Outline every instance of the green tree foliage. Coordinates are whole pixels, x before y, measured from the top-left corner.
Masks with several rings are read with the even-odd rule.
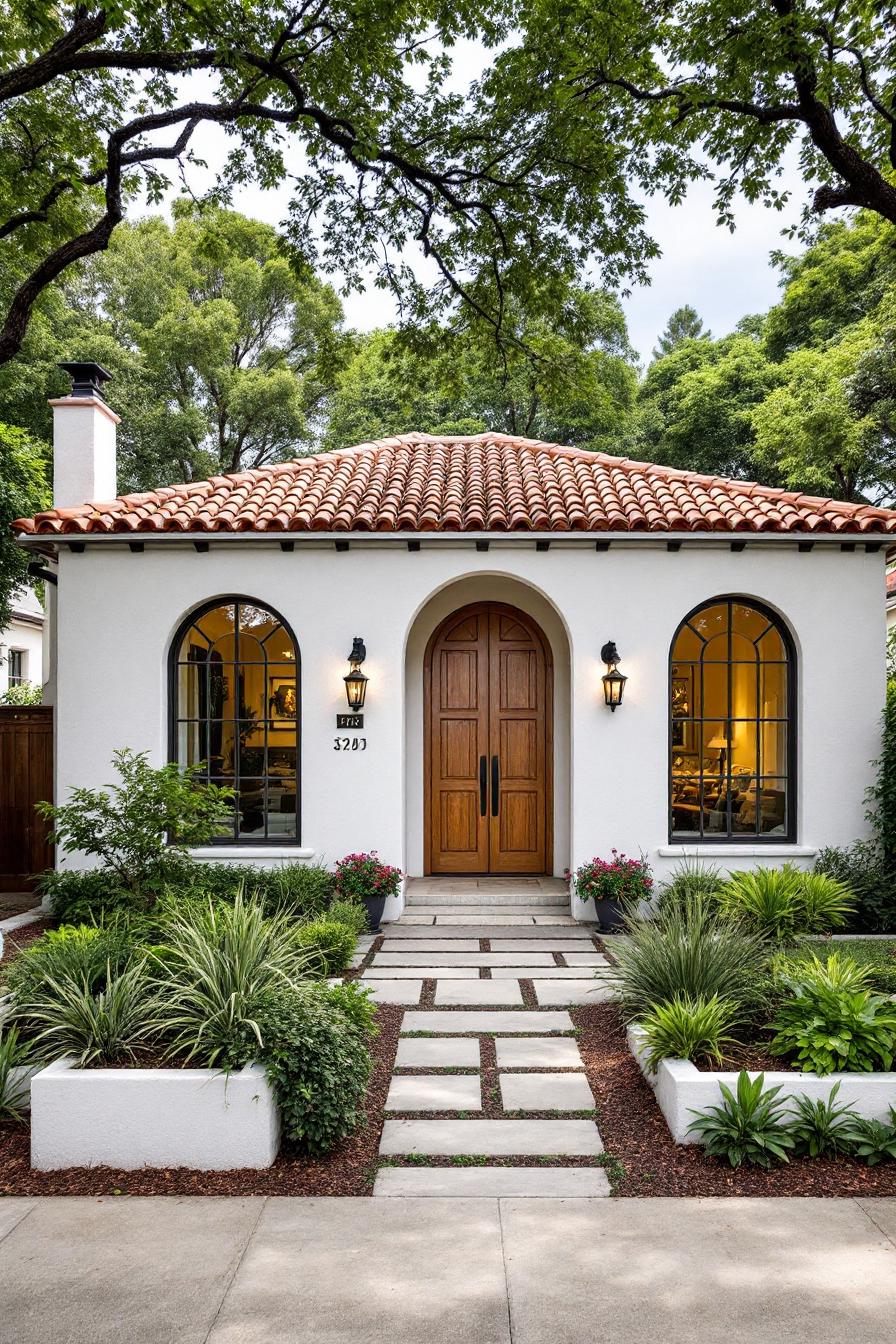
[[[45,449],[21,429],[0,422],[0,630],[5,629],[10,620],[13,598],[26,582],[28,555],[15,542],[11,528],[12,522],[18,518],[33,514],[49,504]]]
[[[177,203],[173,228],[159,216],[120,226],[104,256],[93,260],[78,285],[70,284],[63,302],[57,294],[36,317],[19,358],[0,371],[0,405],[11,415],[17,409],[33,430],[50,436],[48,397],[65,390],[56,362],[74,352],[88,352],[113,373],[108,400],[123,418],[119,433],[121,487],[144,488],[258,466],[297,455],[311,446],[324,402],[347,340],[340,332],[341,306],[332,288],[295,266],[274,228],[225,209],[200,209]]]
[[[631,452],[635,456],[691,470],[750,479],[760,474],[768,483],[779,483],[774,469],[760,468],[755,449],[754,411],[776,384],[777,372],[764,353],[761,340],[749,329],[715,341],[708,337],[684,340],[649,367],[639,389],[636,410],[626,429]]]
[[[672,313],[663,332],[659,338],[653,353],[654,360],[667,356],[684,340],[696,340],[702,337],[710,338],[711,333],[706,330],[695,308],[690,305],[684,305]]]
[[[708,336],[680,340],[651,364],[639,388],[636,407],[625,431],[632,455],[714,474],[731,475],[845,500],[890,503],[896,498],[896,237],[890,225],[866,211],[853,222],[824,225],[814,245],[798,256],[775,255],[782,277],[782,298],[765,316],[743,319],[735,333],[714,341]]]
[[[402,295],[410,318],[464,301],[497,326],[508,295],[522,299],[548,275],[569,275],[600,256],[605,280],[643,272],[644,259],[656,251],[643,229],[643,209],[631,199],[613,147],[598,133],[561,137],[526,100],[539,85],[481,81],[464,94],[452,80],[451,49],[463,38],[496,49],[520,23],[513,0],[484,4],[471,0],[323,0],[315,5],[276,0],[250,6],[242,0],[168,5],[131,0],[102,5],[6,0],[0,29],[0,364],[16,355],[39,297],[73,265],[104,250],[138,190],[156,202],[181,170],[188,178],[195,132],[207,122],[225,127],[231,151],[210,195],[220,205],[239,184],[289,185],[288,233],[296,253],[310,263],[341,270],[352,284],[372,268],[379,283]],[[412,270],[413,256],[429,258],[437,280],[426,288]],[[582,119],[571,115],[568,128],[575,134]]]
[[[635,400],[636,376],[623,315],[617,300],[604,292],[565,286],[549,295],[538,295],[538,307],[523,313],[517,309],[505,322],[505,330],[511,338],[502,349],[496,345],[492,329],[480,320],[463,318],[442,329],[430,328],[412,343],[393,330],[379,330],[364,339],[341,377],[333,400],[325,443],[329,448],[412,430],[443,434],[474,433],[491,430],[586,446],[608,445]]]
[[[775,0],[747,5],[730,0],[672,0],[658,8],[651,0],[566,0],[532,0],[522,11],[523,38],[497,57],[493,79],[532,116],[540,116],[546,132],[570,154],[591,136],[606,140],[608,160],[630,185],[677,201],[694,179],[712,177],[719,221],[733,225],[735,197],[740,193],[779,209],[787,201],[778,179],[783,158],[791,146],[798,149],[803,177],[813,193],[806,204],[806,220],[846,206],[865,207],[896,224],[896,138],[896,33],[890,8],[881,0]]]

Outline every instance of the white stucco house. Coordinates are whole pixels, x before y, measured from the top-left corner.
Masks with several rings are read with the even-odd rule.
[[[11,619],[6,629],[0,632],[0,697],[13,686],[27,683],[41,686],[43,682],[45,612],[39,599],[31,586],[24,586],[13,598]]]
[[[121,745],[148,751],[154,761],[203,762],[206,773],[238,791],[211,855],[262,863],[324,858],[371,847],[409,874],[560,874],[596,854],[643,852],[661,877],[687,852],[730,868],[793,860],[807,865],[822,845],[848,843],[865,832],[864,795],[878,747],[884,684],[885,615],[879,600],[896,514],[497,434],[445,439],[408,435],[228,476],[116,499],[115,425],[97,365],[71,365],[73,394],[55,401],[55,509],[18,524],[19,538],[59,579],[52,596],[57,795],[109,780],[111,753]]]

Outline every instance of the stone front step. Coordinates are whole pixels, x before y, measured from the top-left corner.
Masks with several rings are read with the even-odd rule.
[[[610,1184],[606,1173],[602,1168],[546,1167],[417,1167],[412,1168],[384,1167],[378,1171],[373,1191],[374,1197],[414,1197],[603,1198],[611,1195]]]
[[[389,940],[404,939],[435,939],[442,940],[491,938],[505,940],[509,939],[518,940],[559,938],[565,941],[576,941],[593,947],[591,941],[596,932],[595,928],[583,925],[561,926],[527,924],[495,925],[477,921],[468,925],[437,924],[432,926],[406,925],[392,922],[384,926],[385,935]]]
[[[450,1156],[599,1156],[604,1150],[596,1125],[589,1119],[461,1119],[385,1120],[379,1152],[386,1157],[415,1154]]]
[[[447,907],[477,907],[486,908],[501,907],[564,908],[567,914],[569,910],[569,897],[555,892],[520,888],[513,885],[490,892],[480,890],[468,891],[439,890],[433,887],[419,894],[412,888],[407,892],[406,907],[410,910],[427,909]]]
[[[573,1031],[573,1022],[567,1011],[510,1010],[482,1011],[421,1010],[405,1012],[400,1029],[402,1035],[424,1032],[440,1036],[460,1033],[495,1034],[499,1035],[525,1033],[539,1035]]]
[[[555,920],[559,923],[579,923],[570,915],[568,903],[538,906],[531,905],[521,906],[502,905],[490,907],[470,906],[422,906],[414,905],[406,906],[401,919],[411,916],[426,916],[434,919],[454,915],[470,916],[481,912],[485,919],[497,917],[509,917],[523,921],[530,921],[534,919],[544,919]]]

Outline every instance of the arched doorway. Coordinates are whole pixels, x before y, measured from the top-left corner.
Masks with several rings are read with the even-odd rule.
[[[428,873],[524,874],[552,871],[552,740],[553,670],[549,643],[533,619],[515,607],[495,602],[479,602],[461,608],[442,621],[428,642],[424,659],[424,846]]]

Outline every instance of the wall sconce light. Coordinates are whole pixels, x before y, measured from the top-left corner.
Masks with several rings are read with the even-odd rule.
[[[602,679],[605,703],[614,713],[616,707],[622,703],[625,684],[628,678],[617,670],[620,657],[614,641],[607,641],[602,648],[600,655],[608,668]]]
[[[362,664],[366,657],[366,647],[361,637],[354,637],[352,649],[348,657],[349,665],[349,671],[344,680],[348,705],[351,712],[356,713],[363,709],[365,702],[368,678],[360,669]]]

